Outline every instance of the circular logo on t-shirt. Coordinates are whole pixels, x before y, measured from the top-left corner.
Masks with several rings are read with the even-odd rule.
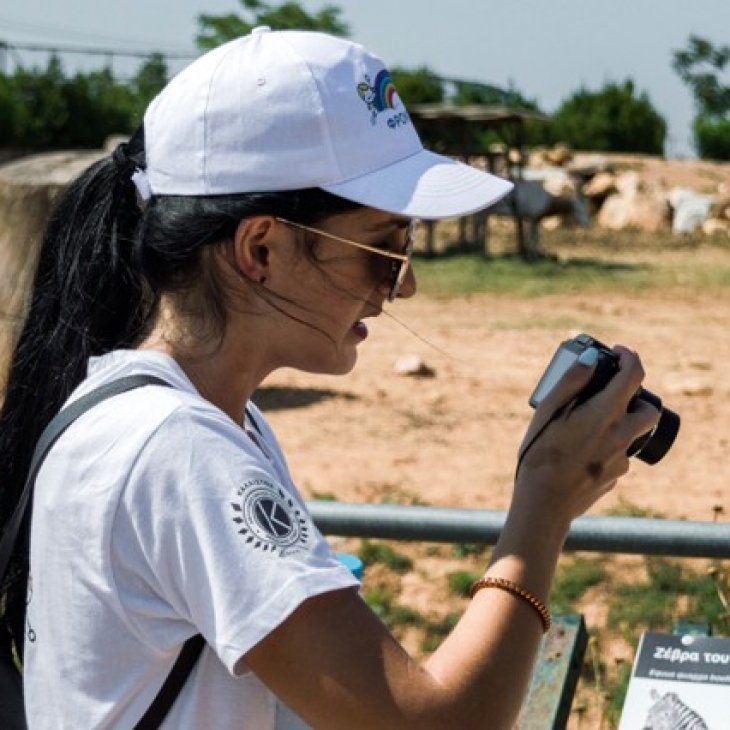
[[[240,526],[239,532],[252,547],[265,551],[279,551],[283,555],[302,549],[309,537],[308,524],[297,504],[284,490],[263,479],[256,479],[248,482],[238,489],[239,501],[231,503],[236,514],[232,520]]]

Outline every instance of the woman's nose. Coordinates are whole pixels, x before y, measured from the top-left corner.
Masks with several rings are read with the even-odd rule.
[[[408,268],[406,276],[399,290],[396,295],[396,298],[410,298],[416,294],[417,288],[417,283],[415,273],[411,262]]]

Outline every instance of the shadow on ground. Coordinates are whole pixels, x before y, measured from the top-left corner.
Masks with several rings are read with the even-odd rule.
[[[327,400],[336,398],[344,400],[356,400],[358,396],[330,389],[283,387],[272,386],[268,387],[264,386],[257,390],[251,400],[264,412],[269,411],[292,409],[306,407]]]

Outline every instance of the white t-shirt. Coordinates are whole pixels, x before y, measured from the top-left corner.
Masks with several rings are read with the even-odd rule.
[[[187,638],[201,632],[207,645],[163,726],[176,729],[261,730],[275,727],[276,698],[245,665],[244,655],[310,596],[358,584],[355,578],[338,560],[315,527],[291,479],[277,441],[257,408],[250,408],[263,436],[258,447],[239,425],[200,396],[173,359],[156,352],[120,351],[90,361],[89,376],[73,397],[120,377],[138,373],[157,375],[174,387],[146,386],[114,397],[90,409],[62,435],[44,462],[36,482],[33,512],[30,585],[25,654],[25,692],[30,730],[132,728],[152,702]]]

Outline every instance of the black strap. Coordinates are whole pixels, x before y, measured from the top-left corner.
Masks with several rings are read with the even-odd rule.
[[[152,703],[144,715],[135,726],[135,730],[155,730],[159,728],[185,683],[205,645],[205,641],[201,634],[197,634],[186,641],[172,669]]]
[[[248,419],[255,430],[263,438],[263,433],[259,425],[253,415],[253,413],[249,407],[247,406],[245,410],[245,414]]]
[[[141,374],[121,378],[101,386],[76,400],[58,413],[45,428],[40,437],[34,453],[26,480],[20,498],[3,534],[0,544],[0,581],[4,580],[21,526],[29,513],[30,499],[34,482],[41,465],[53,444],[74,421],[89,409],[108,398],[135,388],[150,384],[169,385],[163,379],[148,375]]]
[[[88,410],[108,398],[145,385],[171,385],[160,378],[145,374],[124,377],[105,384],[77,399],[57,414],[43,431],[35,450],[21,496],[0,542],[0,585],[4,580],[22,524],[30,515],[31,495],[34,482],[41,465],[54,443],[75,420]],[[147,712],[137,724],[134,730],[153,730],[159,727],[183,686],[206,643],[200,634],[187,639],[171,671]]]

